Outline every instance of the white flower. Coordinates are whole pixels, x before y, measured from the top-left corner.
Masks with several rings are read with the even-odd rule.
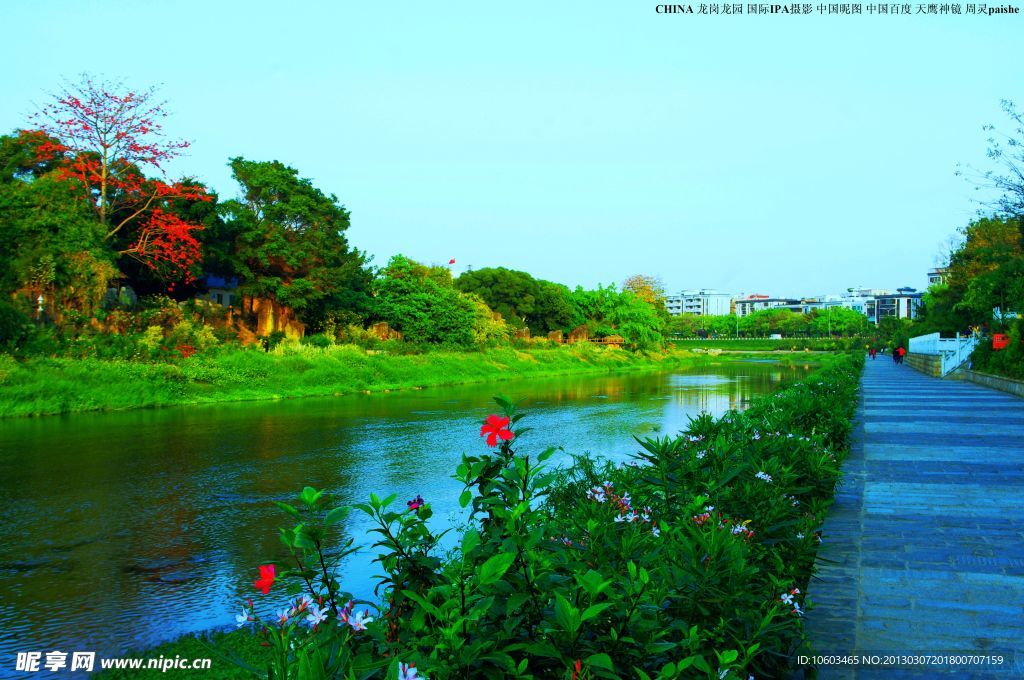
[[[309,607],[306,619],[310,626],[312,627],[326,620],[327,616],[327,612],[323,610],[316,604],[309,605]]]
[[[793,611],[798,615],[802,615],[804,613],[799,604],[795,602],[793,602]]]
[[[307,596],[303,595],[296,601],[291,610],[289,614],[290,616],[294,616],[302,612],[308,608],[311,602],[311,601]]]
[[[620,500],[622,504],[626,506],[630,506],[631,504],[631,499],[628,493],[624,493]]]
[[[398,680],[427,680],[427,676],[418,674],[414,664],[409,664],[401,663],[399,667]]]
[[[655,537],[659,537],[661,532],[660,531],[659,527],[656,525],[652,527],[652,533]]]
[[[801,540],[805,538],[804,534],[802,532],[798,532],[800,533],[797,533],[796,537]]]
[[[282,609],[276,613],[278,624],[283,625],[287,623],[290,615],[288,609]]]
[[[764,481],[768,483],[772,483],[772,477],[764,471],[760,471],[754,475],[755,477]]]
[[[780,600],[785,604],[789,605],[793,604],[793,595],[788,593],[784,593],[784,594],[780,596]]]
[[[368,610],[364,610],[363,612],[359,612],[352,616],[347,617],[347,623],[351,626],[354,631],[366,631],[366,625],[374,620],[374,618],[369,616]]]
[[[615,523],[620,523],[625,521],[625,517],[622,515],[617,515],[614,519]]]
[[[697,452],[696,456],[697,460],[703,460],[706,456],[706,452],[704,451],[699,451],[701,452]]]
[[[704,511],[705,513],[709,513],[715,510],[715,506],[711,505],[707,505],[709,506],[705,506]]]
[[[243,607],[240,614],[235,616],[236,622],[238,627],[245,625],[249,620],[248,614]]]
[[[588,499],[596,501],[599,503],[604,503],[606,500],[606,496],[605,492],[603,488],[598,486],[593,486],[590,490],[587,495]]]
[[[728,676],[730,672],[729,669],[722,670],[720,667],[718,670],[718,674],[719,680],[722,680]]]

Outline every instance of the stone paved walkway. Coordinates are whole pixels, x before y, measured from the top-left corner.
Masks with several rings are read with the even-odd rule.
[[[1002,654],[1009,659],[1001,668],[867,668],[819,667],[820,678],[1024,678],[1024,399],[968,383],[927,377],[906,365],[896,367],[888,356],[868,361],[862,381],[862,399],[853,449],[844,467],[844,481],[825,525],[817,579],[812,581],[808,593],[815,604],[806,621],[813,646],[819,654],[949,653]]]

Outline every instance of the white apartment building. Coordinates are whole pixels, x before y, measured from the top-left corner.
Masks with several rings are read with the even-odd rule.
[[[670,315],[690,314],[699,315],[727,315],[731,313],[731,303],[734,295],[710,289],[685,290],[677,295],[666,297],[666,309]]]

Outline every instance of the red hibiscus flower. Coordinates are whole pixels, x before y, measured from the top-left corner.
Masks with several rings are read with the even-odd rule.
[[[486,442],[488,446],[493,447],[497,445],[498,438],[507,441],[513,439],[514,435],[508,428],[510,420],[508,417],[504,417],[492,414],[488,416],[484,424],[481,428],[481,436],[487,436]]]
[[[407,501],[407,505],[409,509],[414,511],[423,506],[425,502],[423,498],[418,494],[413,500]]]
[[[265,595],[268,594],[271,587],[275,579],[275,567],[273,564],[259,565],[260,577],[254,581],[254,587]]]

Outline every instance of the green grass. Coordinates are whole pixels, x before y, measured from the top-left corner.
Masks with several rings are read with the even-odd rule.
[[[349,345],[320,348],[298,345],[281,346],[272,352],[230,347],[170,363],[157,363],[116,360],[52,358],[32,358],[22,362],[0,354],[0,418],[155,407],[186,404],[340,395],[349,393],[397,390],[534,377],[640,370],[665,370],[704,363],[708,358],[677,350],[661,353],[636,354],[619,349],[582,344],[541,349],[520,350],[505,348],[475,352],[441,351],[407,355],[374,353]]]

